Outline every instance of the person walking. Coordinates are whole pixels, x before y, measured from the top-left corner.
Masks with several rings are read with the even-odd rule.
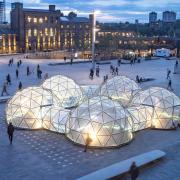
[[[10,144],[12,144],[14,131],[14,127],[11,122],[10,122],[7,128],[8,137],[9,137]]]
[[[66,64],[66,59],[68,58],[64,57],[64,61]]]
[[[17,68],[16,70],[16,77],[18,80],[19,76],[19,72]]]
[[[22,90],[22,82],[20,80],[18,87],[19,90]]]
[[[121,64],[121,59],[119,59],[118,62],[118,66],[122,65]]]
[[[172,84],[172,82],[170,78],[168,84],[167,89],[169,89],[173,91]]]
[[[11,78],[9,73],[6,78],[8,85],[11,85]]]
[[[40,67],[38,63],[37,68],[37,77],[39,80],[39,71]]]
[[[4,82],[1,95],[2,96],[3,96],[5,92],[6,95],[9,95],[7,91],[7,82]]]
[[[71,66],[73,63],[73,58],[71,56]]]
[[[169,79],[170,78],[171,70],[167,69],[167,79]]]
[[[96,76],[99,77],[99,75],[100,69],[98,65],[96,68]]]
[[[20,64],[19,65],[19,60],[17,63],[17,68],[19,68]]]
[[[132,162],[131,167],[130,165],[130,170],[129,171],[131,176],[131,180],[136,180],[139,175],[139,168],[137,167],[135,162]]]
[[[28,65],[27,67],[27,76],[31,75],[30,74],[30,70]]]
[[[119,70],[117,66],[115,70],[116,72],[117,77],[119,73]]]
[[[89,135],[89,132],[87,135],[85,146],[84,152],[87,152],[87,150],[89,146],[92,141],[92,140]]]

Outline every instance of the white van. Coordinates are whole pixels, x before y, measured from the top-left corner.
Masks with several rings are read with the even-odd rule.
[[[168,49],[163,48],[161,49],[156,49],[154,55],[154,56],[159,57],[170,57],[171,53],[172,52]]]

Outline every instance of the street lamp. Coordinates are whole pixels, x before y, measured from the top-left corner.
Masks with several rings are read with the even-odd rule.
[[[96,34],[96,16],[95,11],[93,11],[92,18],[92,69],[95,69],[95,48]]]

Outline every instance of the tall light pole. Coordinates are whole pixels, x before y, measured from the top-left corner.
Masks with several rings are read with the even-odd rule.
[[[92,69],[95,69],[95,49],[96,35],[96,16],[95,11],[93,11],[92,18]]]

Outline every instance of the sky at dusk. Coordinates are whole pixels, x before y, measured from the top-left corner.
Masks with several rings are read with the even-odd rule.
[[[162,12],[166,10],[175,11],[177,14],[177,18],[180,18],[180,0],[26,0],[22,1],[22,0],[18,2],[22,2],[24,3],[24,7],[29,8],[42,8],[47,9],[49,4],[54,4],[58,7],[56,8],[59,9],[65,14],[69,14],[67,13],[71,11],[77,12],[78,16],[86,16],[94,10],[98,11],[98,20],[102,22],[124,22],[126,21],[133,22],[136,20],[134,19],[139,19],[139,22],[148,22],[148,13],[152,11],[156,11],[158,14],[158,18],[162,20]],[[12,0],[7,0],[7,12],[9,15],[10,7],[10,3],[14,1]]]

